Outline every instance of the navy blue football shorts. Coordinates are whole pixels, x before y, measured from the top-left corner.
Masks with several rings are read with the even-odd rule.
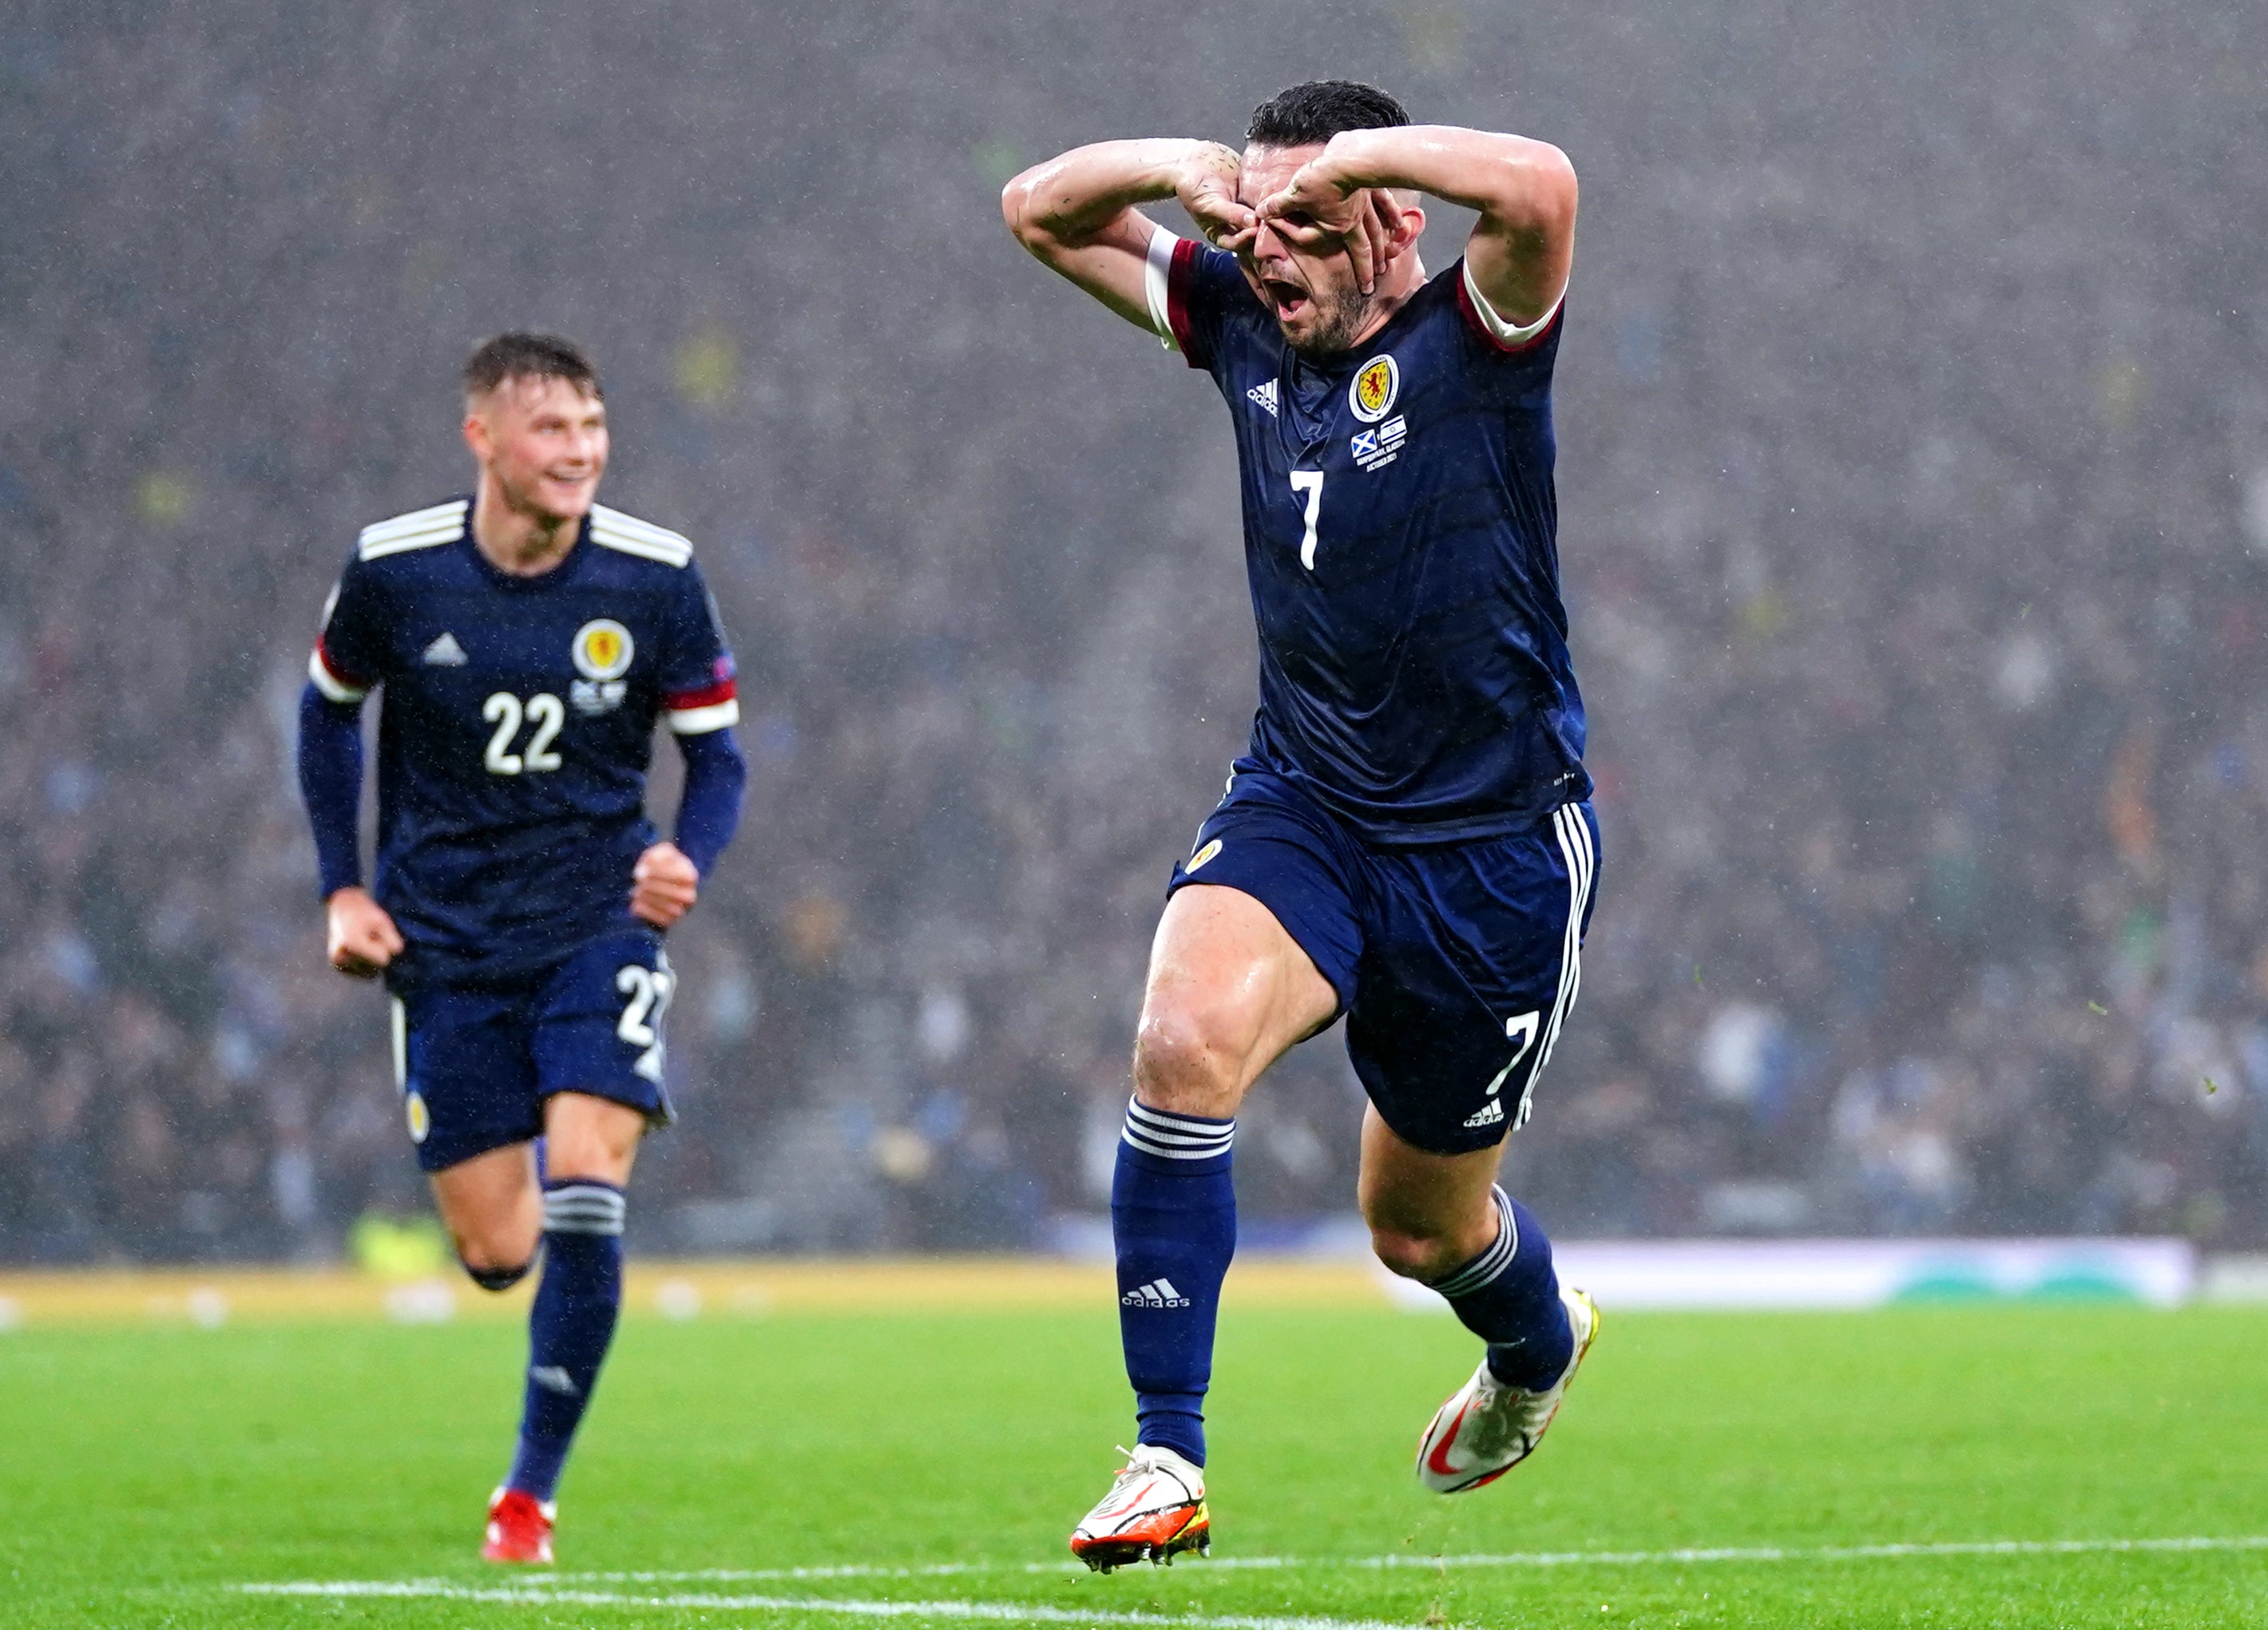
[[[1226,795],[1201,829],[1192,854],[1174,869],[1167,893],[1193,883],[1231,887],[1260,901],[1307,953],[1338,996],[1351,1060],[1378,1115],[1406,1143],[1445,1155],[1492,1147],[1528,1117],[1532,1095],[1579,992],[1580,945],[1594,896],[1599,828],[1589,803],[1569,803],[1516,835],[1453,845],[1404,849],[1364,844],[1310,795],[1251,760],[1239,760]]]
[[[544,1103],[555,1093],[571,1091],[616,1101],[642,1112],[653,1126],[666,1125],[673,1116],[663,1085],[662,1021],[675,985],[658,933],[623,931],[589,940],[556,964],[521,983],[500,986],[433,985],[395,995],[393,1006],[394,1064],[410,1136],[423,1170],[437,1172],[489,1150],[533,1140],[541,1134]]]

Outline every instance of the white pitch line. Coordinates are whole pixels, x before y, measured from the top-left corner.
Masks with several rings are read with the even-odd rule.
[[[1408,1553],[1341,1558],[1301,1558],[1284,1556],[1214,1557],[1192,1564],[1199,1575],[1218,1569],[1405,1569],[1630,1567],[1712,1563],[1833,1561],[1970,1556],[2075,1555],[2094,1553],[2246,1552],[2268,1550],[2268,1535],[2032,1541],[1910,1542],[1837,1546],[1699,1547],[1629,1552],[1584,1551],[1429,1555]],[[561,1574],[558,1580],[637,1583],[786,1582],[798,1580],[915,1578],[1007,1573],[1032,1575],[1077,1574],[1081,1565],[1069,1559],[1062,1562],[970,1562],[894,1566],[853,1564],[767,1569],[720,1569]]]
[[[1043,1604],[957,1600],[909,1601],[812,1598],[705,1593],[645,1595],[576,1589],[460,1587],[440,1581],[342,1581],[244,1584],[235,1588],[241,1593],[297,1597],[429,1599],[512,1605],[655,1607],[873,1618],[917,1618],[1012,1623],[1171,1626],[1177,1630],[1410,1630],[1393,1621],[1296,1616],[1187,1615],[1117,1611],[1082,1611]]]
[[[1733,1562],[1828,1561],[1970,1556],[2073,1555],[2091,1553],[2247,1552],[2268,1549],[2268,1536],[2047,1541],[1916,1542],[1845,1546],[1692,1548],[1647,1552],[1580,1552],[1454,1555],[1434,1558],[1407,1554],[1344,1560],[1338,1565],[1366,1568],[1549,1567],[1588,1565],[1624,1566]]]

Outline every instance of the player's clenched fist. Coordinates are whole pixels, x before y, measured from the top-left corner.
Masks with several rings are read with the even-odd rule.
[[[363,888],[348,886],[335,892],[328,900],[328,938],[329,963],[342,972],[357,977],[375,977],[404,948],[403,939],[390,916]]]
[[[1233,254],[1248,249],[1257,220],[1253,210],[1237,199],[1241,159],[1233,150],[1214,143],[1195,143],[1175,177],[1175,196],[1207,240],[1216,247]]]
[[[659,928],[669,929],[692,907],[697,896],[700,873],[690,859],[672,843],[664,840],[648,847],[640,856],[634,868],[630,906],[631,913]]]

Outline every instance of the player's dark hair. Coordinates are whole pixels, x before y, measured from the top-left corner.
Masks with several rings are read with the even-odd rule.
[[[1404,126],[1413,122],[1404,107],[1391,94],[1366,84],[1343,80],[1317,80],[1290,87],[1259,106],[1253,113],[1246,131],[1248,144],[1284,149],[1328,142],[1333,136],[1345,131]]]
[[[463,367],[463,386],[468,396],[485,395],[510,379],[563,379],[593,398],[603,400],[603,391],[595,367],[584,351],[571,341],[557,336],[517,331],[498,335],[483,342],[473,351]]]

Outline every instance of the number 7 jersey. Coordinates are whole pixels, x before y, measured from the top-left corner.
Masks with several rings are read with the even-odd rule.
[[[376,893],[409,944],[390,979],[402,988],[434,980],[511,982],[549,964],[596,934],[637,925],[626,911],[635,859],[657,837],[644,813],[645,780],[657,719],[681,735],[715,731],[738,722],[735,667],[685,538],[598,505],[562,564],[535,577],[507,575],[480,554],[470,535],[471,499],[460,498],[364,527],[329,603],[308,670],[314,686],[334,704],[354,704],[381,686]]]
[[[1592,790],[1581,763],[1586,729],[1558,587],[1550,388],[1561,325],[1558,309],[1530,329],[1512,329],[1478,299],[1462,260],[1418,290],[1379,333],[1343,357],[1316,360],[1293,351],[1230,255],[1160,231],[1151,248],[1148,305],[1161,337],[1211,375],[1232,411],[1240,458],[1243,533],[1262,660],[1251,756],[1305,788],[1366,840],[1391,846],[1470,841],[1515,832]]]

